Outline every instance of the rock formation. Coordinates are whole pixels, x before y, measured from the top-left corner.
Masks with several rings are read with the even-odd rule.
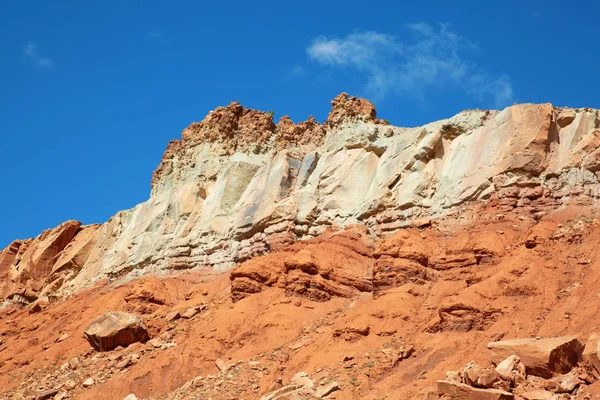
[[[121,312],[107,312],[96,319],[88,326],[84,333],[86,338],[92,347],[99,351],[108,351],[120,346],[126,347],[135,342],[146,342],[149,338],[148,333],[140,318],[133,314]]]
[[[379,119],[371,102],[342,94],[332,100],[332,110],[323,125],[311,118],[297,124],[284,116],[275,124],[271,113],[247,109],[237,103],[218,108],[184,130],[181,139],[171,142],[152,176],[150,200],[117,214],[104,224],[86,225],[70,220],[31,239],[16,240],[0,253],[0,395],[10,398],[146,399],[305,398],[480,398],[573,399],[600,394],[600,362],[597,319],[599,269],[596,264],[600,186],[600,117],[598,110],[558,108],[548,104],[521,104],[499,111],[472,110],[416,128],[399,128]],[[111,310],[131,317],[124,318],[93,320]]]
[[[0,272],[5,278],[0,294],[8,301],[31,301],[41,297],[62,297],[104,279],[196,268],[229,269],[247,259],[320,234],[333,225],[340,227],[358,223],[366,226],[371,237],[383,237],[420,220],[446,214],[473,200],[490,200],[509,208],[539,201],[559,205],[580,194],[594,201],[600,196],[599,170],[600,122],[598,110],[557,108],[549,104],[520,104],[501,111],[466,110],[449,119],[414,128],[396,128],[377,118],[374,106],[369,101],[342,94],[332,100],[332,109],[323,126],[311,118],[296,125],[286,116],[275,124],[270,113],[247,109],[235,102],[210,112],[205,119],[184,129],[181,140],[171,141],[152,179],[151,199],[131,209],[118,213],[103,225],[85,226],[72,220],[35,238],[13,243],[0,254]],[[395,267],[389,264],[376,279],[376,284],[392,285],[395,278],[389,275]],[[417,270],[427,267],[414,265]]]

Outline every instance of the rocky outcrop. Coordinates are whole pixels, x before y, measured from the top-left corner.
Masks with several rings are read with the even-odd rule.
[[[133,314],[122,312],[107,312],[91,322],[85,331],[85,337],[92,347],[99,351],[109,351],[119,346],[126,347],[133,343],[147,341],[149,337],[148,333],[143,323],[140,318]]]
[[[55,228],[45,231],[35,239],[15,242],[0,254],[0,274],[5,274],[0,284],[0,292],[4,298],[22,302],[32,301],[53,292],[65,281],[75,276],[84,265],[96,242],[99,225],[82,226],[79,221],[68,221]]]
[[[3,289],[4,297],[24,296],[24,289],[30,288],[39,296],[66,296],[103,279],[193,268],[229,269],[255,256],[281,249],[299,240],[315,238],[332,226],[343,227],[358,223],[365,224],[371,237],[385,237],[407,226],[426,226],[434,218],[451,213],[473,200],[486,201],[504,211],[519,207],[540,220],[544,208],[557,207],[575,198],[594,203],[600,198],[600,164],[596,163],[600,149],[598,110],[556,108],[549,104],[520,104],[498,111],[467,110],[447,119],[414,128],[396,128],[379,119],[371,102],[342,94],[335,98],[327,120],[321,125],[312,118],[298,124],[283,116],[275,125],[272,113],[248,109],[236,102],[212,111],[200,122],[192,124],[182,132],[182,139],[171,142],[153,176],[150,199],[129,210],[122,211],[100,226],[79,229],[72,224],[40,262],[28,262],[33,251],[21,252],[16,242],[3,253],[0,272],[10,264],[10,289]],[[503,252],[503,247],[479,248],[475,239],[465,247],[417,258],[378,255],[372,285],[386,289],[406,282],[423,283],[445,269],[487,262]],[[292,276],[302,269],[290,268]],[[74,237],[78,243],[66,247]],[[24,261],[16,261],[20,251]]]
[[[488,347],[492,352],[493,356],[493,360],[500,361],[511,355],[517,355],[523,363],[528,373],[548,378],[554,374],[567,373],[580,361],[584,347],[577,337],[557,337],[555,338],[529,338],[508,340],[490,343]]]
[[[34,398],[39,393],[58,389],[64,398],[122,399],[131,393],[143,399],[166,398],[228,400],[232,398],[257,399],[289,390],[304,398],[387,398],[402,399],[486,398],[511,395],[517,399],[589,399],[598,394],[598,281],[600,277],[599,259],[595,257],[600,231],[600,219],[595,206],[582,205],[583,196],[562,207],[519,206],[507,213],[495,202],[476,202],[446,216],[417,223],[386,238],[373,240],[365,226],[336,231],[333,227],[321,237],[295,243],[243,263],[238,269],[247,273],[231,280],[230,275],[201,270],[101,283],[70,297],[25,308],[12,305],[0,309],[0,398]],[[89,323],[109,310],[133,313],[143,319],[151,340],[103,352],[94,351],[83,335]],[[542,376],[527,364],[565,365],[564,360],[578,359],[582,347],[571,339],[549,340],[566,334],[587,340],[581,360]],[[509,346],[511,354],[501,360],[487,343],[512,341],[523,337],[532,338]],[[233,302],[231,296],[245,276],[259,290],[254,293],[243,292],[244,299]],[[383,275],[386,283],[362,292],[354,284]],[[336,289],[325,302],[320,287],[312,284],[322,279]],[[414,276],[401,263],[412,261],[426,272]],[[399,263],[398,269],[376,271],[381,260]],[[312,386],[291,381],[300,370],[313,382]],[[289,285],[288,277],[294,271],[309,285]],[[526,350],[532,340],[544,344],[543,351]],[[538,222],[528,207],[547,213]],[[527,238],[536,236],[536,247],[526,247]],[[358,269],[359,264],[371,265],[373,271]],[[290,258],[294,269],[286,270]]]
[[[353,96],[349,97],[347,93],[341,93],[331,101],[332,109],[325,123],[325,126],[331,129],[336,127],[344,123],[360,121],[369,122],[377,124],[384,123],[384,122],[378,119],[376,114],[376,110],[374,106],[370,101]]]
[[[510,399],[514,398],[532,400],[573,399],[582,396],[583,391],[578,390],[581,385],[593,383],[597,378],[597,370],[589,365],[580,364],[583,346],[576,336],[564,337],[515,339],[491,343],[487,346],[492,352],[492,362],[497,366],[482,367],[474,363],[469,363],[462,372],[450,371],[446,372],[446,380],[440,380],[437,387],[440,398],[463,399]],[[503,360],[505,354],[511,354]]]
[[[30,239],[25,241],[17,240],[12,243],[5,249],[0,252],[0,281],[6,285],[11,267],[20,263],[22,255],[27,249],[32,240]]]
[[[37,298],[39,293],[45,286],[55,264],[63,251],[75,237],[81,227],[81,223],[77,221],[68,221],[55,228],[47,230],[35,239],[27,241],[26,243],[16,242],[3,252],[2,263],[4,268],[10,263],[7,273],[7,279],[3,281],[2,293],[4,298],[17,297],[29,300]]]
[[[284,288],[288,294],[305,297],[315,301],[325,301],[333,297],[351,297],[359,292],[372,292],[372,263],[369,237],[365,228],[325,234],[318,238],[299,243],[289,247],[280,252],[261,257],[254,258],[244,263],[233,271],[230,276],[232,283],[232,300],[237,301],[253,293],[257,293],[267,287],[274,286]]]
[[[293,151],[294,148],[298,147],[302,148],[303,146],[320,147],[325,137],[326,132],[325,127],[317,122],[312,115],[307,120],[296,125],[288,116],[283,116],[277,124],[276,129],[277,146],[278,150],[285,149],[290,149]]]

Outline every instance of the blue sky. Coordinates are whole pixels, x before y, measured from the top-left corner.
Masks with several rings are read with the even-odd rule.
[[[466,108],[497,108],[517,102],[551,102],[557,105],[600,107],[600,84],[597,77],[600,6],[593,2],[525,1],[456,1],[412,1],[303,1],[221,2],[137,0],[17,1],[0,3],[0,90],[0,182],[0,249],[15,239],[33,236],[70,218],[88,223],[103,222],[118,211],[148,199],[151,174],[159,162],[168,141],[180,137],[181,130],[191,122],[201,120],[209,110],[236,100],[248,107],[275,111],[277,117],[287,114],[297,122],[312,114],[322,122],[330,109],[329,101],[342,90],[374,100],[379,116],[401,126],[413,126],[450,116]]]

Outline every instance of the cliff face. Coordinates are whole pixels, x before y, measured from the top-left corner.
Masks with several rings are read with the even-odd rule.
[[[557,206],[574,196],[583,196],[594,202],[600,195],[600,126],[599,111],[591,109],[560,109],[548,104],[518,104],[501,111],[468,110],[447,119],[415,128],[394,127],[379,119],[371,102],[341,94],[332,101],[332,110],[323,126],[312,119],[295,125],[287,116],[274,123],[271,114],[244,108],[238,102],[215,109],[200,123],[193,123],[182,132],[182,139],[171,142],[153,176],[150,200],[118,213],[103,225],[84,226],[72,220],[29,240],[15,242],[0,254],[1,293],[5,301],[31,301],[39,297],[69,295],[104,278],[135,277],[146,273],[196,268],[228,269],[247,259],[323,233],[328,227],[362,223],[373,237],[386,236],[411,223],[446,214],[472,200],[492,200],[505,207],[527,206],[535,217],[538,203]]]

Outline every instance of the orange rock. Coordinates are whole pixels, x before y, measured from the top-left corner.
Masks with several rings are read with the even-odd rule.
[[[290,295],[304,296],[316,301],[325,301],[333,297],[349,297],[357,293],[372,291],[372,260],[370,256],[369,238],[356,229],[326,234],[321,237],[291,246],[281,252],[255,258],[242,264],[230,274],[232,285],[232,300],[237,301],[252,293],[258,293],[266,286],[273,286],[280,283]]]
[[[149,338],[148,333],[140,318],[132,314],[121,312],[107,312],[91,322],[85,331],[85,337],[93,348],[99,351],[106,351],[111,350],[119,346],[127,346],[136,342],[146,342]]]
[[[566,337],[559,337],[540,339],[535,338],[515,339],[489,343],[488,347],[492,352],[492,358],[494,362],[498,363],[510,355],[518,355],[525,366],[528,374],[536,375],[547,378],[556,373],[560,374],[569,372],[577,363],[581,358],[584,346],[577,337],[571,336]]]
[[[466,384],[476,387],[483,388],[494,388],[496,384],[502,381],[502,377],[494,369],[488,368],[482,368],[476,365],[468,365],[463,372],[463,376]]]
[[[36,294],[42,288],[44,283],[49,277],[57,257],[73,239],[81,227],[81,223],[77,221],[67,221],[53,229],[47,230],[30,242],[25,251],[19,257],[15,257],[8,273],[9,281],[5,288],[5,293],[16,290],[20,291],[22,287],[30,289]]]
[[[328,128],[332,128],[340,124],[345,121],[353,121],[357,120],[366,121],[377,123],[383,123],[376,116],[376,110],[373,104],[368,100],[355,97],[356,96],[349,97],[347,93],[341,93],[331,101],[332,107],[325,124]]]
[[[52,275],[66,271],[72,271],[77,272],[83,267],[96,243],[98,229],[102,225],[96,224],[92,225],[82,226],[81,228],[60,254],[57,259],[52,268]]]
[[[511,355],[504,360],[498,364],[495,370],[502,378],[515,382],[521,382],[525,380],[526,376],[526,369],[523,363],[521,362],[519,357],[515,355]]]
[[[514,395],[511,393],[495,389],[482,389],[473,387],[465,384],[440,380],[441,381],[437,381],[437,388],[439,396],[446,396],[450,399],[455,400],[510,400],[514,399]]]
[[[314,117],[310,116],[307,120],[296,125],[288,116],[283,116],[279,121],[276,128],[277,140],[277,145],[279,149],[283,149],[291,147],[309,145],[318,146],[322,144],[326,131],[322,125],[315,121]]]
[[[582,360],[587,363],[595,369],[597,375],[600,374],[600,336],[594,332],[589,338],[585,345],[582,355]]]

